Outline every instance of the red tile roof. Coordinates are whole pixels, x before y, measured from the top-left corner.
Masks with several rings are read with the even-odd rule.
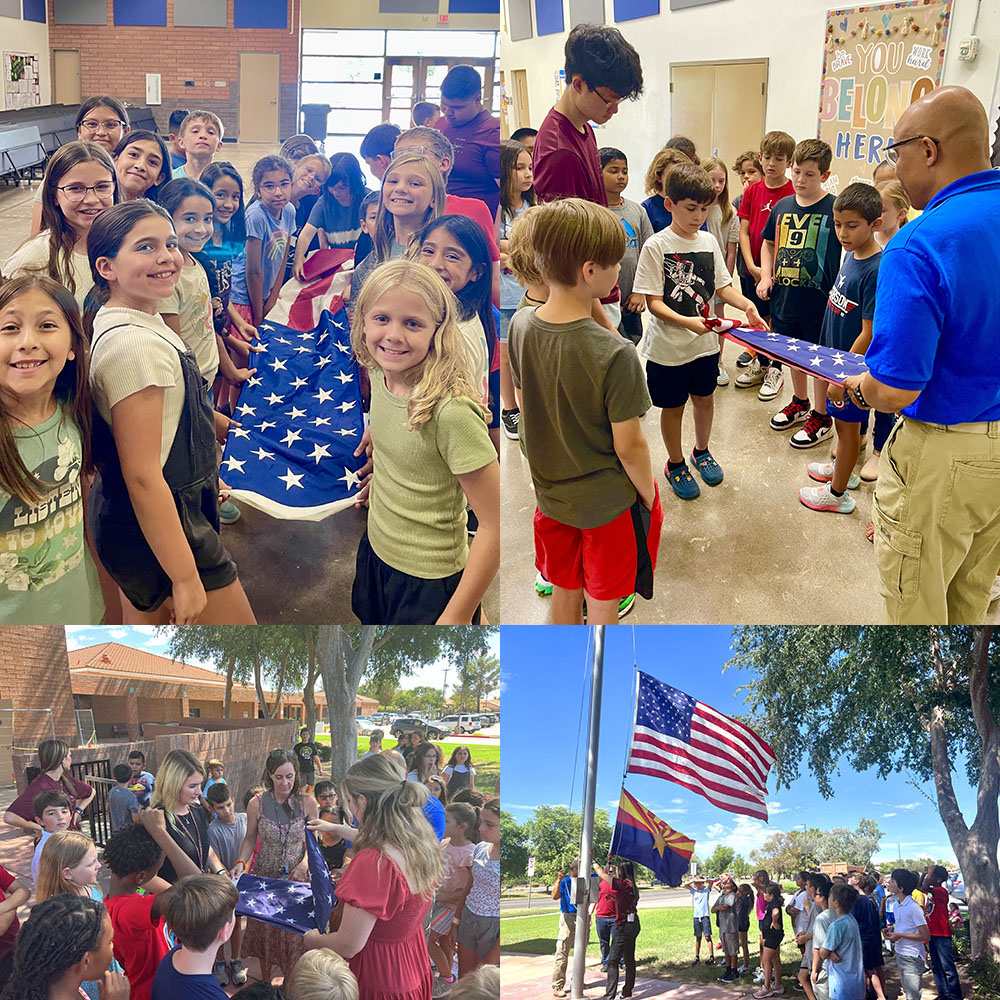
[[[185,680],[216,685],[225,683],[225,676],[219,673],[115,642],[109,642],[67,651],[71,675],[76,672],[98,673],[113,676],[126,676],[146,679]]]

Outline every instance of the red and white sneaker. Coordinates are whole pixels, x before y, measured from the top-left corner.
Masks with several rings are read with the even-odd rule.
[[[812,448],[828,438],[834,433],[833,420],[829,415],[822,415],[813,410],[809,414],[804,426],[790,438],[789,443],[793,448],[802,449]]]
[[[771,418],[770,426],[773,430],[782,431],[807,420],[810,412],[810,406],[808,401],[803,403],[793,398],[790,402]]]

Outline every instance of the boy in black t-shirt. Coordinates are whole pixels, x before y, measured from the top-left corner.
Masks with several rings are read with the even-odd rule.
[[[293,752],[298,760],[300,781],[300,787],[306,794],[311,794],[314,786],[316,773],[323,774],[322,765],[317,744],[311,740],[311,735],[307,727],[302,727],[299,732],[300,740],[293,748]]]
[[[795,194],[777,202],[764,229],[761,256],[761,278],[757,287],[758,297],[770,300],[773,331],[818,345],[828,294],[836,279],[842,250],[835,236],[833,214],[834,196],[824,193],[822,185],[828,179],[832,153],[830,146],[818,138],[798,142],[792,156],[792,178]],[[770,420],[771,429],[781,431],[805,421],[805,426],[791,437],[790,444],[797,448],[811,448],[833,434],[833,421],[826,411],[826,383],[814,378],[815,407],[811,409],[808,394],[808,375],[794,368],[792,372],[793,400]]]
[[[875,235],[881,224],[881,194],[867,183],[853,183],[837,196],[833,209],[837,237],[845,252],[844,260],[829,297],[821,328],[821,345],[841,351],[864,354],[871,342],[877,280],[881,251]],[[816,511],[850,513],[855,509],[855,502],[846,491],[857,488],[861,478],[853,471],[859,455],[862,430],[868,420],[868,413],[845,398],[843,387],[831,384],[827,388],[837,433],[836,462],[808,463],[808,476],[825,485],[800,489],[801,504]]]

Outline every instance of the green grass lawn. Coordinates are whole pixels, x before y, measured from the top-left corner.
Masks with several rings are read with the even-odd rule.
[[[475,787],[486,794],[492,795],[500,773],[500,747],[496,745],[487,745],[481,746],[469,744],[472,757],[476,771]],[[358,754],[366,752],[369,746],[369,739],[365,737],[358,737]],[[447,763],[451,750],[450,745],[438,743],[443,755],[443,763]],[[391,749],[396,747],[397,741],[387,737],[383,742],[383,749]],[[327,735],[316,736],[316,742],[329,744],[331,738]]]
[[[717,977],[724,971],[724,962],[720,957],[716,966],[691,965],[694,955],[694,939],[692,931],[692,912],[689,907],[639,910],[641,929],[637,942],[636,957],[638,974],[677,981],[728,986],[737,994],[746,993],[752,977],[746,976],[731,984],[716,984]],[[509,920],[505,912],[501,917],[500,950],[528,954],[554,954],[558,924],[556,914]],[[793,939],[786,937],[781,950],[786,993],[790,993],[801,957]],[[599,958],[599,942],[592,922],[588,953]],[[752,928],[750,944],[751,967],[758,965],[758,951]],[[703,941],[702,959],[708,954]],[[721,956],[716,935],[716,954]]]

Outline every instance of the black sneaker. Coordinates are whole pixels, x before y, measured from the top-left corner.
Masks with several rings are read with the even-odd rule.
[[[519,436],[518,431],[520,413],[519,409],[514,409],[510,410],[502,410],[501,415],[501,422],[504,433],[506,437],[512,440],[517,440]]]
[[[828,415],[820,414],[813,410],[809,415],[803,427],[790,438],[789,443],[793,448],[806,449],[816,446],[829,437],[834,433],[833,419]]]
[[[738,357],[736,361],[736,366],[739,368],[748,368],[754,358],[749,351],[743,351]]]

